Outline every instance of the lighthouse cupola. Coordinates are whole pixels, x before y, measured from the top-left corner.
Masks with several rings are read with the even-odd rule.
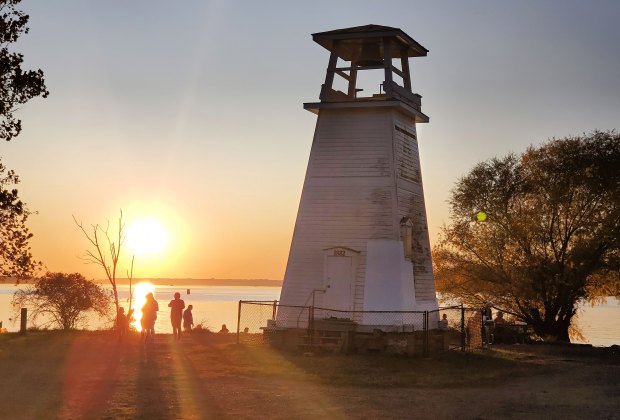
[[[399,100],[412,109],[416,115],[416,122],[428,122],[428,117],[421,113],[421,96],[412,92],[409,57],[427,56],[428,50],[399,29],[380,25],[367,25],[362,26],[312,34],[313,40],[331,52],[324,82],[319,97],[322,104],[331,103],[371,101],[384,101]],[[376,72],[381,72],[381,82],[377,89],[370,90],[360,87],[360,76],[365,72]],[[306,109],[316,112],[321,107],[316,104],[306,104]],[[335,87],[335,81],[343,82],[343,91]]]

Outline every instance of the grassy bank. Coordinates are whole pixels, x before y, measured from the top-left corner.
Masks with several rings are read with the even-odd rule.
[[[620,382],[620,356],[611,349],[602,350],[582,347],[516,346],[473,354],[450,352],[428,359],[371,354],[313,356],[277,353],[266,347],[236,345],[234,336],[202,333],[184,337],[179,343],[167,335],[158,336],[152,345],[143,345],[135,335],[121,342],[107,332],[39,332],[22,336],[15,334],[0,334],[0,369],[2,373],[0,411],[5,418],[360,418],[491,418],[496,417],[613,418],[620,410],[616,395]]]

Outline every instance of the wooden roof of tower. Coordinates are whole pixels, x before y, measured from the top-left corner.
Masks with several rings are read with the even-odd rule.
[[[400,29],[392,27],[371,24],[367,25],[347,28],[312,34],[313,40],[331,52],[334,48],[334,42],[338,40],[337,47],[337,55],[344,60],[350,61],[356,57],[365,39],[389,37],[396,39],[399,42],[393,43],[392,52],[392,58],[401,58],[405,52],[407,57],[413,57],[426,56],[429,51]]]

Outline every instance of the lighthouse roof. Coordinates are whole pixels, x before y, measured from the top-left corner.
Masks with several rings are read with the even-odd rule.
[[[337,54],[342,58],[349,61],[358,56],[364,42],[368,42],[369,39],[376,38],[392,38],[398,42],[392,42],[392,58],[400,58],[406,55],[407,57],[426,56],[429,51],[421,45],[399,28],[390,27],[380,25],[370,24],[368,25],[346,28],[312,34],[313,40],[325,48],[330,51],[334,50],[334,45],[337,41]]]

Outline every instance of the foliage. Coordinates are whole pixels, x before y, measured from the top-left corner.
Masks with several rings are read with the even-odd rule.
[[[512,154],[500,159],[496,158],[478,164],[456,184],[450,199],[451,223],[443,228],[441,240],[434,250],[434,257],[438,290],[467,303],[481,305],[490,301],[496,307],[532,325],[538,335],[569,342],[569,328],[580,299],[595,300],[610,295],[620,295],[618,276],[620,260],[620,136],[615,132],[597,132],[588,135],[552,140],[537,148],[531,147],[520,156]],[[487,214],[487,221],[479,221],[475,215],[481,211]]]
[[[0,0],[0,138],[9,141],[21,132],[21,120],[14,118],[14,112],[22,105],[32,98],[40,95],[44,97],[48,95],[41,70],[33,71],[24,71],[21,67],[23,60],[23,55],[9,51],[9,46],[22,35],[27,33],[28,16],[14,8],[21,0]],[[18,279],[32,276],[40,264],[32,259],[28,242],[32,235],[25,226],[30,213],[24,203],[18,199],[18,191],[13,186],[19,182],[18,176],[12,171],[7,171],[5,166],[0,161],[0,276],[14,277]]]
[[[210,327],[206,325],[206,321],[202,320],[204,321],[198,322],[200,323],[195,324],[191,331],[193,333],[212,333]]]
[[[31,213],[23,202],[18,198],[18,190],[12,187],[19,182],[18,176],[11,170],[7,171],[6,167],[0,162],[0,276],[22,278],[31,277],[36,270],[40,267],[40,263],[33,259],[28,242],[32,235],[26,226],[27,218]]]
[[[24,289],[19,290],[14,294],[12,305],[16,308],[27,307],[31,308],[30,317],[34,323],[41,316],[49,319],[48,323],[59,327],[65,330],[75,329],[84,318],[86,312],[93,311],[102,316],[107,315],[109,310],[109,295],[103,288],[88,280],[78,273],[69,274],[49,272],[37,279],[34,284]]]
[[[46,88],[44,80],[43,70],[22,70],[23,55],[9,50],[10,44],[16,42],[21,35],[28,33],[29,29],[27,25],[29,16],[14,8],[21,0],[0,0],[0,138],[9,141],[20,133],[22,128],[21,121],[14,116],[14,112],[31,99],[38,96],[47,97],[49,93]]]

